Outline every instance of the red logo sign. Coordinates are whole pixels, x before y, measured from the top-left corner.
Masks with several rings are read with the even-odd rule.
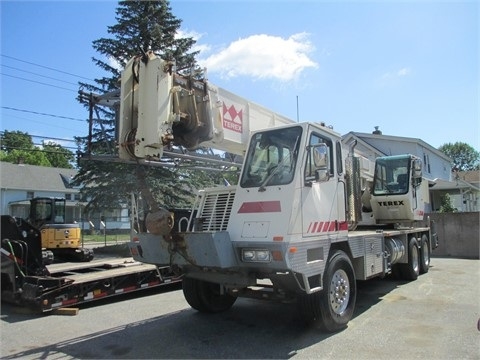
[[[229,108],[224,102],[223,105],[223,128],[231,130],[242,134],[243,113],[243,109],[238,112],[232,104]]]

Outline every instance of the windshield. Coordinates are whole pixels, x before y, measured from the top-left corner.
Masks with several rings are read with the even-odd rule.
[[[243,174],[240,183],[240,187],[261,187],[269,185],[282,185],[290,183],[293,179],[297,157],[300,137],[302,129],[299,127],[288,128],[268,131],[255,134],[252,139],[248,152]]]
[[[409,182],[409,169],[410,161],[409,157],[391,157],[389,158],[378,158],[375,165],[374,186],[373,193],[374,195],[395,194],[403,194],[408,192]]]

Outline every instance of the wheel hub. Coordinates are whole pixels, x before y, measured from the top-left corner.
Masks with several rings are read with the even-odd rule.
[[[336,314],[340,315],[345,311],[348,306],[350,295],[350,288],[349,283],[348,276],[344,270],[339,270],[335,272],[332,278],[329,296],[329,301],[332,311]]]

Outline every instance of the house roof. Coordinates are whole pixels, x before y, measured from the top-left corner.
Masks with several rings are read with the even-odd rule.
[[[458,179],[460,179],[466,182],[474,184],[480,184],[480,171],[478,170],[474,171],[470,171],[458,172],[457,175]]]
[[[375,140],[386,140],[394,142],[400,142],[418,144],[426,148],[427,148],[438,156],[450,162],[452,161],[447,155],[420,139],[416,138],[411,138],[380,134],[366,133],[354,132],[350,132],[342,136],[343,140],[344,139],[350,136],[354,137],[360,140],[365,144],[368,144],[378,152],[382,152],[379,149],[375,148]],[[388,154],[383,153],[387,156]]]
[[[71,181],[77,173],[77,170],[71,169],[58,168],[30,165],[9,163],[7,162],[0,162],[0,188],[5,189],[36,191],[49,191],[71,193],[78,192],[78,188],[72,187]]]

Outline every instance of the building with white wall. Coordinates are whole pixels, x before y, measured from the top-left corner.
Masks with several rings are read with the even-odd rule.
[[[438,211],[441,205],[443,196],[448,193],[451,199],[452,205],[460,212],[480,211],[480,189],[478,179],[480,172],[476,171],[466,179],[462,179],[458,174],[452,173],[451,159],[443,153],[420,139],[385,135],[376,128],[375,132],[369,133],[350,132],[341,137],[345,145],[355,140],[357,140],[356,151],[372,161],[377,157],[384,156],[406,154],[411,154],[416,156],[422,160],[423,164],[423,177],[429,180],[431,185],[430,189],[431,211],[434,212]],[[475,182],[475,173],[477,179]]]
[[[108,222],[107,228],[112,229],[128,229],[130,225],[127,208],[111,209],[101,214],[91,214],[91,219],[87,219],[83,210],[86,204],[85,200],[81,199],[80,188],[72,185],[72,181],[78,171],[74,169],[57,168],[4,162],[0,162],[0,208],[1,213],[23,218],[28,218],[30,205],[30,199],[37,197],[54,197],[66,199],[66,223],[76,222],[80,223],[86,228],[90,228],[89,221],[94,224],[95,228],[100,229],[100,215],[104,216]]]

